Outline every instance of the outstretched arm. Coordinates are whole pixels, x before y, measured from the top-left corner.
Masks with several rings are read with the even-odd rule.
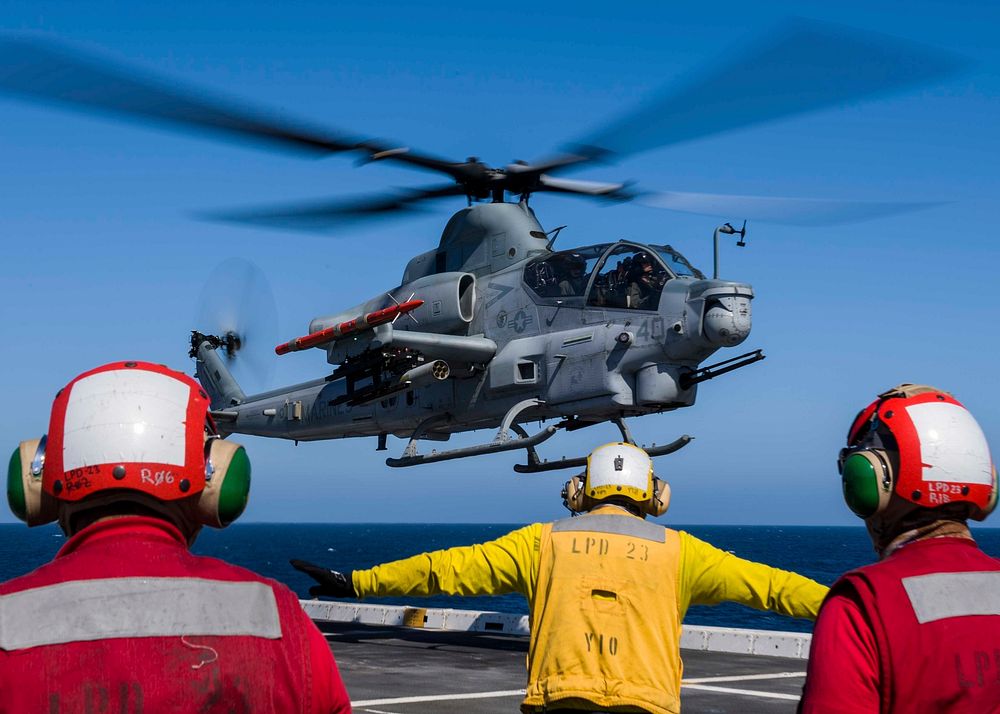
[[[382,564],[369,569],[343,573],[303,561],[293,560],[291,564],[320,583],[309,590],[311,594],[335,597],[424,596],[443,594],[452,595],[491,595],[518,592],[530,598],[535,586],[541,525],[536,523],[517,530],[490,542],[424,553],[404,559]]]
[[[353,585],[359,597],[382,596],[475,595],[492,595],[516,592],[529,596],[534,587],[539,539],[541,528],[540,524],[532,524],[487,543],[458,547],[425,553],[353,573]]]
[[[711,604],[729,601],[790,616],[814,619],[829,588],[798,574],[740,558],[717,548],[684,532],[680,532],[681,541],[680,592],[682,617],[690,604]]]

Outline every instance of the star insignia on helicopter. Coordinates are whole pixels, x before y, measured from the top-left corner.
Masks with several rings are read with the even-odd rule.
[[[516,313],[514,317],[510,322],[512,329],[517,333],[521,333],[534,322],[534,318],[523,309],[521,309]]]

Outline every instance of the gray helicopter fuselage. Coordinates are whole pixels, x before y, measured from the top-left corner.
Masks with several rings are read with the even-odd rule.
[[[213,386],[207,363],[217,368],[210,349],[199,350],[199,376],[207,375],[214,408],[226,410],[232,419],[220,425],[224,431],[305,440],[389,434],[407,438],[426,420],[430,426],[422,438],[444,439],[453,432],[497,426],[513,405],[534,398],[539,403],[517,415],[517,423],[552,418],[574,418],[584,423],[671,410],[694,404],[697,384],[683,389],[681,375],[692,371],[720,347],[740,344],[750,331],[750,285],[704,278],[694,270],[670,270],[656,252],[661,249],[625,241],[578,250],[592,256],[590,276],[560,293],[556,278],[561,259],[574,260],[575,251],[554,252],[530,208],[524,203],[485,203],[461,210],[446,225],[439,248],[412,258],[397,288],[339,313],[312,320],[310,334],[414,297],[424,302],[408,316],[324,346],[329,364],[341,365],[380,351],[401,348],[418,351],[427,361],[444,360],[451,369],[447,379],[430,379],[365,403],[350,403],[351,390],[363,389],[345,378],[322,379],[249,397],[237,404],[226,403],[225,387]],[[615,265],[655,256],[661,281],[656,305],[628,306],[624,281],[610,287]]]

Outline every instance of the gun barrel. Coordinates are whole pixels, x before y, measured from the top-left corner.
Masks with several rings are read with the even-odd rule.
[[[679,382],[682,389],[687,389],[694,385],[714,378],[764,359],[766,358],[760,349],[681,375]]]

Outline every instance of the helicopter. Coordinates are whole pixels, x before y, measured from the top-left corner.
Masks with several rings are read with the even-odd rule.
[[[474,157],[453,162],[403,146],[315,127],[185,89],[47,41],[17,37],[0,40],[0,90],[30,99],[138,118],[311,155],[352,154],[363,164],[389,162],[447,175],[449,183],[366,198],[212,213],[209,218],[269,227],[320,230],[343,221],[405,212],[426,201],[463,197],[467,204],[446,223],[437,248],[418,254],[406,264],[399,285],[347,309],[313,318],[305,334],[275,346],[276,359],[303,350],[323,350],[328,369],[315,380],[247,396],[228,367],[244,347],[240,333],[192,330],[189,348],[196,375],[211,398],[213,418],[221,435],[241,433],[299,441],[374,436],[383,451],[389,434],[409,441],[400,457],[386,459],[387,466],[402,467],[521,449],[527,459],[514,470],[529,473],[582,466],[584,457],[543,460],[535,448],[557,434],[611,421],[626,442],[634,443],[625,419],[693,406],[701,383],[764,359],[759,349],[704,365],[718,350],[740,346],[751,334],[753,289],[749,283],[719,279],[719,240],[728,234],[744,246],[747,226],[720,225],[714,232],[714,265],[711,279],[663,240],[619,240],[555,250],[561,227],[545,231],[529,202],[538,194],[557,193],[608,202],[629,202],[701,214],[741,213],[755,219],[811,223],[855,220],[918,208],[922,205],[641,191],[627,182],[600,182],[567,178],[559,174],[665,146],[919,84],[953,73],[961,64],[956,58],[902,40],[798,20],[715,67],[540,160],[493,167]],[[497,427],[494,439],[473,446],[420,453],[420,441],[447,441],[452,433]],[[670,443],[645,447],[652,457],[673,453],[691,440],[686,434]],[[546,424],[530,435],[525,424]]]
[[[515,466],[521,473],[581,465],[580,459],[541,460],[534,448],[559,431],[612,421],[631,442],[624,418],[672,410],[694,404],[698,383],[764,358],[759,350],[705,368],[697,365],[721,347],[740,345],[750,332],[752,288],[742,283],[707,278],[672,247],[620,241],[555,252],[526,201],[481,203],[458,212],[448,224],[439,248],[412,258],[398,287],[348,310],[311,320],[308,334],[276,346],[279,355],[315,348],[324,349],[334,372],[323,379],[247,397],[228,371],[223,356],[240,351],[239,335],[192,334],[190,355],[196,360],[196,374],[213,399],[213,415],[223,430],[303,440],[365,435],[377,436],[382,449],[389,433],[410,439],[402,457],[386,459],[388,466],[406,466],[516,449],[527,449],[528,463]],[[417,450],[420,439],[440,440],[455,432],[499,426],[493,442],[421,455]],[[685,435],[672,443],[645,447],[654,456],[671,453],[690,441]],[[558,420],[529,436],[521,421]]]

